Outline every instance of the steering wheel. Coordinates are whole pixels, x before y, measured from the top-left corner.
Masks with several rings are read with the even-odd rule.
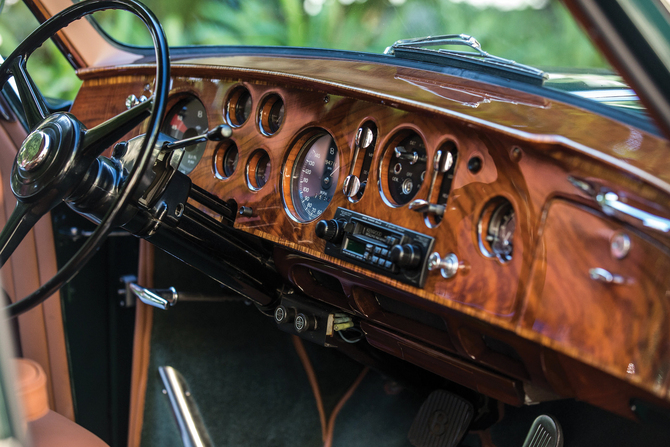
[[[138,189],[143,175],[149,166],[160,128],[161,119],[165,111],[169,87],[169,52],[165,35],[155,15],[143,5],[132,0],[86,0],[69,7],[43,23],[18,46],[0,67],[0,89],[13,74],[30,132],[14,160],[11,177],[11,189],[18,202],[0,235],[0,267],[4,264],[37,221],[61,202],[67,200],[86,176],[90,166],[104,150],[149,116],[148,128],[136,161],[124,185],[92,235],[56,274],[30,295],[6,307],[10,317],[20,314],[41,303],[76,275],[86,262],[95,254]],[[60,112],[50,114],[45,100],[33,82],[26,69],[26,61],[32,52],[58,31],[72,22],[92,13],[110,9],[128,11],[140,18],[148,28],[154,44],[156,63],[155,89],[152,98],[89,130],[70,113]]]

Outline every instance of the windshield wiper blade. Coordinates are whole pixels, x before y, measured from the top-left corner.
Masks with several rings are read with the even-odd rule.
[[[475,69],[511,79],[523,81],[541,85],[548,76],[545,72],[534,67],[518,63],[512,60],[492,55],[482,49],[480,44],[474,37],[464,34],[450,34],[448,35],[431,36],[399,40],[385,50],[384,54],[432,63],[443,64],[445,60],[449,60],[451,64],[460,68]],[[459,45],[468,47],[471,51],[466,51],[446,49],[432,49],[427,47],[441,46],[446,45]]]

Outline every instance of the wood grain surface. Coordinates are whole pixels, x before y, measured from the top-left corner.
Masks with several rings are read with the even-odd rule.
[[[569,358],[585,366],[580,379],[599,389],[598,373],[627,384],[640,395],[670,408],[667,294],[670,269],[667,237],[624,226],[594,212],[595,202],[567,180],[572,175],[610,187],[631,204],[664,217],[670,216],[668,142],[641,130],[567,104],[497,86],[417,70],[344,61],[299,60],[288,58],[233,57],[225,59],[200,59],[174,66],[171,105],[186,95],[196,95],[207,108],[209,128],[225,122],[226,106],[241,85],[250,92],[253,104],[251,118],[234,129],[232,139],[240,154],[236,172],[223,179],[220,156],[229,143],[208,143],[201,162],[190,175],[194,183],[221,198],[252,209],[252,216],[238,216],[235,228],[275,243],[280,249],[275,260],[282,274],[305,292],[425,344],[493,368],[510,377],[552,390],[559,395],[576,395],[631,417],[622,399],[631,398],[630,392],[616,394],[615,401],[599,400],[558,372]],[[332,218],[340,206],[434,237],[437,253],[458,255],[460,268],[455,278],[445,279],[436,271],[429,274],[424,288],[416,288],[324,254],[325,242],[315,236],[316,220]],[[428,159],[426,179],[430,179],[434,153],[447,142],[454,142],[459,155],[443,221],[436,225],[427,223],[423,215],[390,203],[382,181],[389,167],[388,152],[403,132],[415,131],[425,143]],[[289,193],[293,165],[308,135],[329,132],[337,146],[341,172],[332,202],[318,219],[307,223],[298,217]],[[146,66],[81,71],[84,83],[71,111],[90,127],[123,110],[127,95],[151,94],[152,77]],[[487,206],[503,199],[511,202],[516,214],[513,257],[507,264],[487,255],[479,248],[478,223]],[[376,123],[378,135],[367,188],[359,201],[351,202],[341,193],[342,183],[351,167],[357,128],[367,120]],[[422,324],[379,307],[375,292],[444,318],[446,329],[421,328]],[[268,136],[259,129],[262,99],[276,94],[285,102],[285,120],[277,132]],[[249,187],[250,164],[260,149],[269,154],[271,171],[268,183],[260,188]],[[609,237],[617,228],[627,232],[634,242],[630,255],[620,261],[611,259]],[[622,272],[630,282],[623,286],[605,285],[589,279],[588,270],[595,266]],[[340,282],[342,291],[326,293],[327,288],[310,278],[309,269],[321,271]],[[468,161],[475,156],[483,161],[478,173],[468,171]],[[415,198],[427,200],[431,181],[424,181]],[[513,350],[495,348],[498,339]]]

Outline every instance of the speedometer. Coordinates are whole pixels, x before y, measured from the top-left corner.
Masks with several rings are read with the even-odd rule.
[[[292,173],[291,182],[291,197],[296,212],[301,219],[307,221],[313,220],[320,216],[331,201],[336,190],[336,186],[339,178],[339,167],[338,150],[334,140],[330,134],[319,133],[308,140],[299,151]]]
[[[208,128],[208,122],[205,108],[201,101],[194,97],[189,97],[179,102],[169,111],[167,115],[161,131],[166,134],[178,140],[192,137],[203,134]],[[195,145],[187,146],[178,169],[184,174],[188,174],[194,169],[201,159],[206,147],[206,141]]]

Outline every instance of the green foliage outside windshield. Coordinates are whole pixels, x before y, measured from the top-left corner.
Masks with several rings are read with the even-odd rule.
[[[329,48],[379,53],[398,39],[450,33],[465,33],[476,37],[489,53],[539,67],[607,68],[607,64],[560,2],[551,0],[542,8],[505,11],[493,8],[481,9],[466,3],[455,3],[449,0],[362,0],[145,0],[161,20],[171,46],[200,45],[281,45]],[[62,56],[57,56],[55,46],[51,45],[31,59],[38,59],[29,68],[37,83],[49,96],[73,98],[80,84]],[[38,24],[23,4],[8,2],[0,18],[0,51],[5,56]],[[107,11],[94,16],[108,34],[121,42],[136,45],[151,45],[150,37],[143,24],[128,12]],[[307,12],[308,4],[319,4],[319,10]]]

